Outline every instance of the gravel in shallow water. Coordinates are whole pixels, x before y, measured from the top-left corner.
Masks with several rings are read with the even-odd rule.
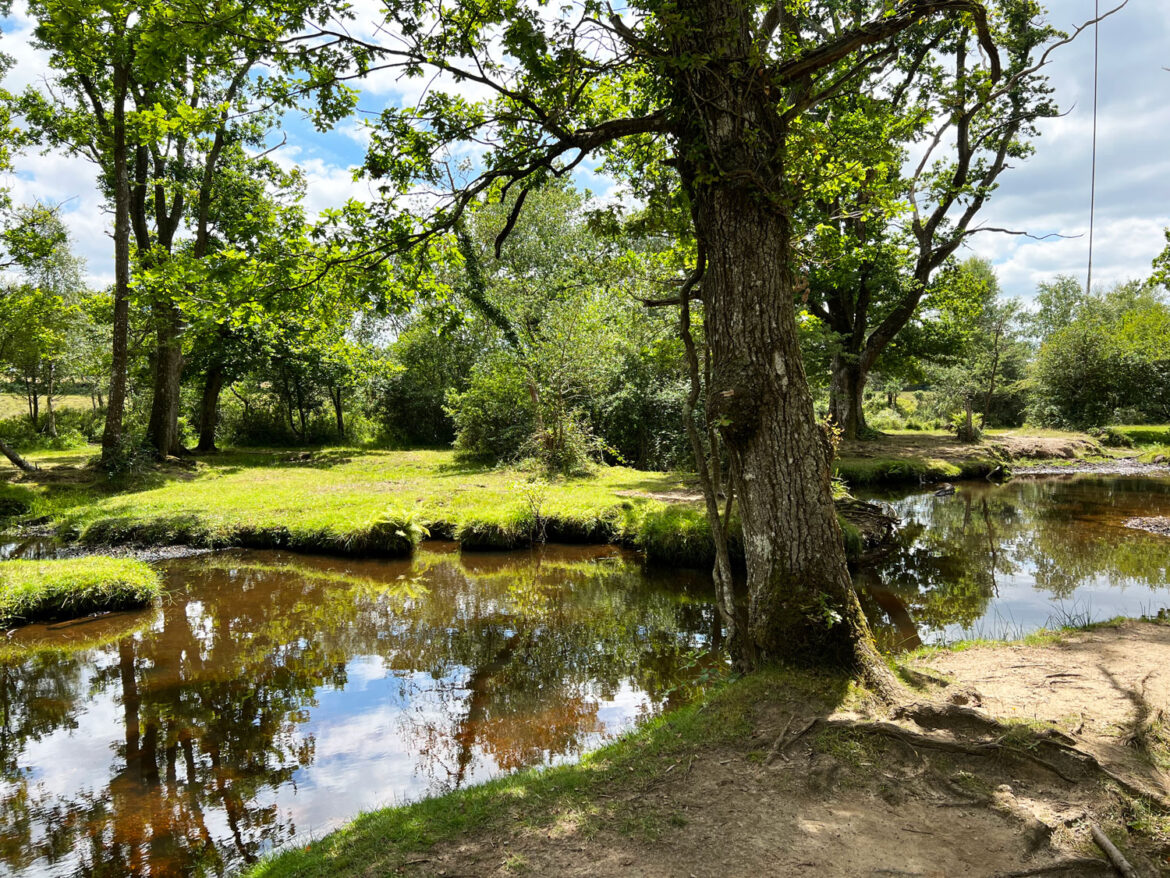
[[[1124,522],[1125,526],[1130,528],[1143,530],[1162,535],[1170,536],[1170,517],[1135,517]]]

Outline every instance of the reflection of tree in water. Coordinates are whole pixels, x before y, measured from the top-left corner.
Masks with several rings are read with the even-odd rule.
[[[1125,519],[1140,514],[1166,514],[1170,509],[1170,483],[1152,480],[1079,479],[1071,480],[1018,480],[1002,486],[975,483],[963,485],[955,495],[941,498],[925,492],[893,501],[894,508],[904,522],[897,545],[889,555],[856,574],[871,619],[885,621],[875,625],[880,640],[886,648],[914,645],[917,631],[935,633],[951,625],[970,629],[984,614],[1005,578],[1028,576],[1038,589],[1054,600],[1067,599],[1079,588],[1098,581],[1115,585],[1140,584],[1159,589],[1170,582],[1170,541],[1121,527]]]
[[[345,689],[347,662],[355,656],[378,656],[423,711],[405,713],[399,731],[437,787],[458,785],[482,760],[508,770],[579,750],[599,730],[598,707],[627,681],[657,703],[676,685],[688,648],[709,632],[713,616],[706,592],[669,592],[649,582],[628,562],[520,564],[485,557],[464,565],[450,556],[421,556],[415,567],[352,563],[339,570],[308,559],[291,566],[261,564],[257,556],[213,558],[177,565],[172,578],[177,595],[142,631],[101,650],[40,654],[0,665],[2,716],[0,811],[0,858],[15,871],[39,859],[79,875],[219,874],[294,836],[296,828],[280,809],[275,791],[314,761],[314,739],[303,732],[319,688]],[[93,766],[88,786],[62,799],[39,793],[21,767],[21,755],[29,743],[76,726],[90,696],[114,699],[124,730],[107,766]],[[189,600],[183,596],[183,582],[192,582]]]

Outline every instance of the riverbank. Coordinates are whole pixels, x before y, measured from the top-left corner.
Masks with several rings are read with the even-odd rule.
[[[36,621],[73,618],[97,612],[121,610],[148,606],[162,594],[161,576],[145,562],[129,559],[91,556],[79,559],[36,561],[11,560],[0,563],[0,628]]]
[[[824,875],[1112,875],[1090,835],[1093,825],[1101,826],[1141,874],[1161,874],[1170,864],[1170,811],[1167,782],[1170,748],[1162,714],[1170,704],[1170,626],[1131,621],[1030,638],[1025,642],[919,652],[899,666],[907,685],[907,703],[889,712],[842,677],[772,669],[733,682],[573,765],[522,773],[411,805],[372,812],[327,837],[310,839],[250,869],[249,878],[340,876],[378,874],[492,876],[521,874],[661,876],[747,874]]]
[[[12,515],[66,541],[97,547],[121,545],[268,548],[364,557],[405,557],[425,537],[453,540],[466,549],[514,549],[541,539],[566,543],[613,543],[642,550],[650,560],[679,566],[710,567],[713,557],[709,526],[691,476],[602,466],[586,477],[546,480],[516,469],[487,467],[458,460],[452,451],[387,451],[327,448],[319,451],[238,451],[157,467],[128,484],[115,486],[74,458],[32,456],[43,465],[39,473],[0,485],[0,499]],[[842,508],[842,528],[847,551],[856,558],[874,537],[872,515],[851,506]]]
[[[1093,461],[1112,460],[1116,453],[1104,447],[1087,434],[1055,431],[1020,430],[990,431],[981,442],[961,443],[953,435],[939,431],[891,433],[870,440],[841,443],[835,467],[837,474],[852,487],[887,484],[953,481],[1007,473],[1027,465],[1067,466]]]

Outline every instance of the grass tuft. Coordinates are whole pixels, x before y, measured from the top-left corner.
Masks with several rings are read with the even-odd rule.
[[[25,622],[77,617],[95,612],[143,607],[155,601],[162,592],[162,579],[148,564],[133,560],[90,556],[85,558],[41,561],[0,561],[0,624],[9,625]]]

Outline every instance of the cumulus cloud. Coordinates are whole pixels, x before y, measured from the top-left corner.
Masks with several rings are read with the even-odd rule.
[[[1170,76],[1162,67],[1170,63],[1170,6],[1132,2],[1124,10],[1101,23],[1100,52],[1094,286],[1148,275],[1151,261],[1165,244],[1161,229],[1170,222],[1166,185],[1170,177],[1170,153],[1166,148],[1166,132],[1170,130],[1170,106],[1164,99]],[[1055,52],[1049,74],[1055,98],[1067,115],[1044,121],[1034,156],[1004,175],[981,220],[984,224],[1021,230],[1038,235],[1058,234],[1070,237],[1040,240],[982,234],[971,241],[971,250],[995,263],[1005,292],[1026,299],[1034,295],[1036,284],[1062,273],[1084,278],[1087,266],[1092,133],[1093,35],[1088,31],[1075,42]],[[1093,0],[1062,3],[1052,17],[1055,24],[1067,28],[1092,16]]]

